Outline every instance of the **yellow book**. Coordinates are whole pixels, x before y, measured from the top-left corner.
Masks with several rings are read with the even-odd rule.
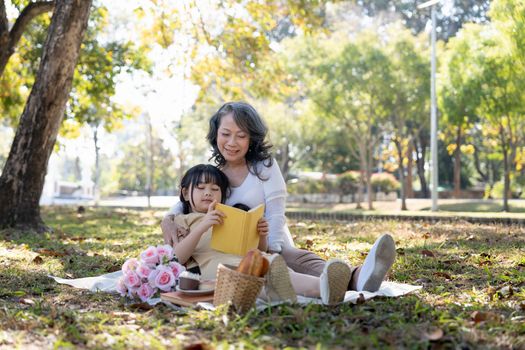
[[[259,219],[264,215],[264,203],[248,211],[243,210],[222,204],[218,203],[216,209],[222,211],[226,217],[221,225],[214,225],[212,231],[211,244],[211,248],[226,253],[243,256],[250,250],[258,247],[259,241],[259,235],[257,231],[257,226]]]

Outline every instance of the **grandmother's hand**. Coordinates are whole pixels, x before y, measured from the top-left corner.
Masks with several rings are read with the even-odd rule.
[[[164,244],[168,244],[172,247],[182,240],[189,232],[188,230],[175,223],[174,219],[176,215],[166,215],[161,222],[161,229],[163,234]]]

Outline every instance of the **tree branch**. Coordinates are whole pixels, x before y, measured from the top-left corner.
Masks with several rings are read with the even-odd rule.
[[[30,21],[41,14],[53,10],[55,5],[55,1],[37,1],[29,4],[24,8],[16,20],[10,32],[9,49],[13,49],[16,45],[20,39],[25,29]]]
[[[6,9],[4,0],[0,0],[0,37],[4,35],[4,33],[7,33],[9,29],[7,17]]]

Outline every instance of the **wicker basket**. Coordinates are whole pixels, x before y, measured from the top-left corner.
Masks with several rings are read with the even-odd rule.
[[[234,270],[234,267],[219,264],[217,272],[217,280],[214,295],[213,304],[217,306],[226,303],[231,302],[233,307],[236,312],[243,313],[249,310],[255,303],[256,299],[260,292],[264,284],[265,279],[245,274]]]

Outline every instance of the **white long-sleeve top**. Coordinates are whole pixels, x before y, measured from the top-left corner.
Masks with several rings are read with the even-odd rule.
[[[270,167],[265,167],[262,161],[255,164],[259,171],[261,179],[250,171],[241,185],[237,187],[231,187],[231,192],[229,196],[226,200],[226,205],[233,205],[241,203],[253,208],[261,204],[265,203],[265,217],[269,224],[269,251],[281,252],[283,244],[293,245],[286,223],[285,211],[287,191],[284,179],[276,161],[274,159]],[[182,214],[182,203],[179,202],[171,208],[168,214]]]

